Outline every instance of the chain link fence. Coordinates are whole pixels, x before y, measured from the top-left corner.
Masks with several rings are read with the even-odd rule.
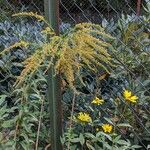
[[[137,13],[137,9],[138,1],[136,0],[123,0],[119,1],[117,0],[113,1],[109,0],[102,1],[94,0],[83,1],[79,0],[72,0],[68,1],[64,0],[60,0],[60,19],[67,22],[77,23],[80,22],[90,21],[94,23],[99,23],[101,22],[103,18],[111,19],[113,16],[113,18],[117,18],[121,16],[121,14],[135,14]],[[30,11],[37,12],[41,14],[43,14],[44,10],[44,1],[37,1],[31,0],[33,1],[19,0],[13,1],[1,0],[1,8],[0,8],[2,13],[1,16],[1,20],[3,16],[8,17],[8,14],[10,14],[23,11]],[[143,4],[145,6],[147,2],[143,0],[141,5],[140,3],[140,8]],[[141,13],[143,10],[143,8],[141,8]]]
[[[150,140],[150,105],[149,94],[150,96],[149,81],[149,47],[150,49],[149,40],[150,30],[148,20],[149,22],[150,3],[149,1],[131,0],[60,0],[60,22],[61,30],[64,31],[71,27],[75,24],[83,22],[90,22],[102,25],[106,31],[115,37],[117,42],[113,42],[114,48],[119,52],[114,56],[121,65],[122,66],[115,69],[110,68],[111,72],[111,76],[105,72],[101,72],[97,75],[90,74],[82,75],[86,86],[80,87],[77,89],[87,95],[93,96],[96,92],[103,96],[107,99],[112,97],[117,99],[118,93],[125,88],[135,92],[139,97],[139,105],[135,106],[124,102],[125,108],[123,107],[118,110],[117,114],[111,114],[106,108],[101,110],[106,116],[116,116],[112,118],[117,122],[119,120],[124,120],[126,123],[134,125],[132,131],[128,131],[128,126],[118,130],[125,139],[128,137],[135,143],[140,145],[142,150],[150,148],[149,144]],[[0,51],[8,47],[21,39],[29,41],[33,40],[37,42],[45,40],[40,32],[44,24],[35,22],[31,19],[30,21],[26,19],[22,20],[19,24],[11,15],[18,12],[31,11],[43,15],[44,13],[44,0],[0,0]],[[26,59],[31,52],[25,49],[18,48],[18,49],[0,60],[0,95],[6,95],[7,105],[11,105],[14,104],[14,98],[12,92],[14,83],[17,77],[20,73],[23,67],[20,63],[21,62]],[[78,104],[75,104],[74,108],[78,108]],[[123,111],[128,110],[128,115]],[[68,98],[64,93],[64,99]],[[71,107],[66,104],[68,109]],[[97,78],[100,81],[97,83]]]

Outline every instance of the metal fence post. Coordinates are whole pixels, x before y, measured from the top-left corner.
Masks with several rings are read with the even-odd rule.
[[[49,69],[48,73],[48,77],[47,81],[48,85],[48,94],[47,92],[48,97],[50,112],[50,121],[51,139],[51,150],[63,150],[60,138],[62,135],[62,117],[61,98],[61,82],[60,77],[59,75],[55,75],[54,68],[54,66],[53,66]],[[49,21],[51,26],[55,31],[58,36],[59,32],[59,0],[44,0],[45,14],[46,19]]]
[[[139,16],[140,16],[141,6],[142,1],[141,0],[137,0],[137,6],[136,15]]]

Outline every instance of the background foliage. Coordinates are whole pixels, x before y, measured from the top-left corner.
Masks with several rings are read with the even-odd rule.
[[[111,69],[111,73],[109,74],[104,71],[100,70],[97,74],[84,68],[80,73],[80,77],[83,79],[83,83],[77,81],[77,90],[82,94],[78,95],[75,95],[68,86],[64,79],[63,82],[63,108],[64,116],[63,120],[64,126],[64,134],[62,138],[62,142],[67,150],[69,144],[70,150],[79,149],[92,149],[90,150],[104,149],[108,150],[114,148],[115,150],[124,149],[149,149],[150,133],[150,127],[149,110],[150,102],[149,95],[150,91],[149,88],[150,84],[149,79],[149,46],[150,48],[149,41],[149,3],[144,5],[143,14],[138,18],[135,14],[126,15],[127,9],[124,11],[124,15],[117,16],[112,14],[111,20],[107,19],[108,15],[104,14],[107,18],[101,20],[102,24],[106,31],[116,38],[116,41],[112,44],[116,51],[113,55],[115,59],[117,67]],[[22,62],[34,51],[35,47],[30,47],[31,50],[19,47],[13,50],[9,55],[1,58],[0,63],[0,120],[0,148],[9,150],[24,149],[26,150],[35,149],[38,143],[38,149],[50,149],[50,138],[48,108],[47,109],[46,92],[47,87],[46,80],[46,75],[43,75],[43,70],[39,69],[36,75],[31,78],[28,83],[17,89],[13,87],[16,78],[20,73],[23,68]],[[20,11],[20,9],[25,10],[30,6],[34,7],[34,1],[29,5],[25,5],[28,1],[21,1],[20,5],[12,1],[11,5],[0,5],[2,10],[6,10],[1,17],[2,22],[0,24],[0,49],[2,50],[20,40],[33,41],[40,44],[47,39],[40,32],[44,25],[35,21],[34,19],[24,20],[20,22],[17,20],[9,21],[10,18],[5,17],[14,11],[11,6],[17,6],[16,10]],[[129,89],[139,97],[138,103],[134,104],[127,103],[124,99],[123,94],[123,89]],[[88,112],[92,118],[92,124],[83,124],[76,119],[79,112]],[[104,105],[96,106],[90,103],[95,96],[105,99]],[[110,123],[113,127],[113,132],[109,134],[104,133],[101,127],[105,123]],[[63,22],[60,28],[62,32],[66,32],[68,28],[72,26],[69,20],[67,23]],[[89,3],[83,5],[82,2],[77,1],[76,4],[82,8],[88,8]],[[117,6],[112,4],[113,8],[118,12],[120,12],[121,6],[125,4],[122,3]],[[100,7],[107,8],[106,1],[103,1]],[[135,5],[134,10],[136,6],[134,2],[128,1],[130,6]],[[3,4],[6,2],[1,0],[0,3]],[[74,13],[70,7],[69,12]],[[66,16],[64,15],[64,19],[66,22]],[[99,131],[95,130],[98,126]],[[96,0],[91,3],[95,4]],[[76,103],[73,105],[73,100]]]

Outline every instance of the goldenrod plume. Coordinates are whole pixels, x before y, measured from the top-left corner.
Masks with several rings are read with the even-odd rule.
[[[97,25],[89,23],[81,23],[83,24],[78,24],[64,35],[56,36],[51,28],[52,27],[48,27],[43,31],[41,32],[46,33],[50,33],[52,37],[49,37],[48,42],[43,44],[38,50],[35,50],[35,53],[31,56],[24,62],[25,66],[24,70],[22,72],[17,81],[18,83],[23,82],[28,75],[34,73],[41,65],[42,64],[46,62],[46,60],[49,60],[49,68],[52,63],[54,63],[53,61],[55,58],[55,67],[56,73],[63,73],[66,78],[68,81],[71,87],[73,87],[74,82],[75,78],[75,73],[80,70],[81,67],[87,67],[92,70],[96,71],[98,70],[98,66],[109,72],[107,66],[107,65],[112,66],[113,66],[112,62],[112,58],[110,54],[108,52],[108,48],[111,47],[111,43],[105,42],[109,39],[114,39],[114,38],[104,32],[104,29],[99,25]],[[36,17],[38,20],[46,22],[43,17],[33,13],[20,13],[18,14],[13,15],[15,16],[19,16],[23,15],[32,16]]]

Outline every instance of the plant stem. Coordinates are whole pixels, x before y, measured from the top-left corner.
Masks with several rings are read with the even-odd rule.
[[[38,146],[39,138],[40,131],[42,118],[42,114],[44,110],[44,101],[42,99],[41,108],[39,120],[38,128],[36,141],[35,150],[38,150]]]
[[[76,97],[75,92],[72,100],[72,104],[71,115],[69,126],[69,131],[71,131],[72,125],[72,121],[74,112],[75,102],[75,95]],[[70,140],[68,143],[68,147],[67,145],[68,148],[66,149],[70,150]]]
[[[50,141],[51,146],[51,150],[62,150],[63,148],[62,149],[61,139],[60,139],[62,135],[62,113],[61,98],[62,100],[61,91],[61,80],[60,75],[56,75],[54,66],[55,62],[55,60],[53,60],[53,64],[49,70],[48,71],[48,76],[47,80],[48,88],[48,92],[47,94],[49,103],[50,113],[50,123],[51,137]],[[46,18],[57,35],[59,35],[59,0],[44,0],[45,14]]]

